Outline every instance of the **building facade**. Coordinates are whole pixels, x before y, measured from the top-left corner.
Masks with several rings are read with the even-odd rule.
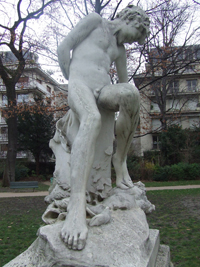
[[[34,101],[34,95],[39,93],[45,97],[50,97],[57,94],[61,91],[61,85],[52,78],[48,73],[41,69],[40,65],[38,63],[38,58],[36,54],[29,53],[27,56],[27,63],[25,69],[16,86],[16,93],[17,103],[26,103]],[[0,114],[0,158],[5,158],[7,153],[8,137],[8,130],[5,118],[4,119],[2,110],[7,107],[7,101],[6,88],[0,76],[0,105],[1,109]],[[10,68],[11,63],[14,67],[15,59],[11,52],[1,52],[0,54],[6,63]],[[22,158],[27,157],[27,152],[18,152],[17,157]]]
[[[183,129],[188,128],[200,127],[200,46],[191,46],[181,50],[176,48],[172,51],[179,51],[176,60],[172,59],[175,53],[171,53],[165,61],[153,51],[154,56],[149,61],[146,66],[146,72],[135,77],[136,86],[140,89],[141,97],[140,125],[136,134],[136,136],[142,136],[134,139],[135,153],[141,156],[148,150],[159,150],[159,144],[158,133],[169,125],[176,124],[180,125]]]

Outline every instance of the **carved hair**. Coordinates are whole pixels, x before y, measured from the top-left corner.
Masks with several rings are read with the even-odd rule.
[[[117,14],[116,19],[119,19],[127,22],[128,24],[131,21],[135,20],[136,17],[140,17],[142,20],[142,22],[145,27],[147,32],[149,32],[149,26],[150,22],[149,18],[145,12],[140,8],[137,6],[131,5],[129,5]]]

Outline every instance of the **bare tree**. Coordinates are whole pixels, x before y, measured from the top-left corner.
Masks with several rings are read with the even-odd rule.
[[[10,181],[15,181],[15,166],[17,147],[17,120],[16,115],[12,112],[16,105],[16,95],[15,86],[23,72],[26,64],[26,59],[30,60],[29,55],[33,45],[30,40],[29,36],[26,36],[26,32],[29,27],[29,22],[40,18],[46,8],[57,1],[54,0],[41,0],[33,1],[28,1],[18,0],[17,4],[16,6],[10,2],[0,2],[0,15],[1,19],[0,28],[1,32],[0,43],[2,50],[8,49],[10,52],[2,52],[0,56],[0,75],[6,87],[6,91],[8,102],[7,111],[13,114],[7,119],[8,129],[8,141],[7,164],[4,173],[3,186],[8,186]],[[11,10],[14,10],[13,17],[7,15],[12,13]],[[12,19],[16,17],[16,20]]]
[[[156,104],[159,110],[159,114],[154,114],[160,119],[161,125],[160,129],[166,129],[167,125],[171,120],[170,119],[175,120],[189,99],[191,101],[192,96],[187,95],[187,97],[183,98],[179,102],[179,78],[186,72],[196,72],[195,64],[200,63],[200,54],[199,56],[200,46],[198,45],[199,37],[199,26],[193,27],[195,12],[193,8],[185,2],[175,1],[166,1],[160,5],[160,1],[154,1],[149,12],[151,23],[151,35],[147,43],[138,49],[145,60],[146,68],[145,72],[135,77],[135,81],[141,92],[147,98],[150,94],[151,98],[152,104]],[[167,104],[170,96],[170,106]],[[135,73],[130,78],[134,77]]]
[[[48,20],[48,25],[41,34],[40,51],[40,55],[45,56],[49,62],[50,59],[52,65],[57,65],[57,46],[61,41],[78,22],[87,15],[93,12],[97,13],[103,17],[111,20],[115,18],[115,16],[119,9],[122,9],[125,5],[122,0],[114,1],[116,0],[71,0],[67,1],[59,0],[60,1],[44,14],[47,15],[43,17],[43,21]],[[46,36],[48,37],[42,40],[42,36]]]

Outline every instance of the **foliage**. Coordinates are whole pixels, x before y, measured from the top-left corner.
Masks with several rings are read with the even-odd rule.
[[[173,125],[169,127],[159,135],[160,145],[161,155],[164,162],[164,164],[170,164],[168,165],[175,164],[181,161],[181,149],[184,149],[186,146],[186,142],[187,138],[185,130],[183,130],[180,126],[176,125]]]
[[[169,166],[167,165],[163,167],[157,166],[157,168],[156,168],[153,176],[153,180],[158,181],[162,181],[189,180],[196,180],[200,178],[200,164],[195,163],[191,164],[187,163],[179,163]]]
[[[200,162],[200,127],[194,126],[194,128],[192,130],[190,129],[185,130],[187,135],[187,143],[188,157],[189,158],[188,161],[191,162]]]
[[[151,162],[155,164],[159,164],[160,162],[160,151],[154,150],[147,150],[149,151],[144,151],[144,159],[147,161]]]
[[[20,181],[22,177],[23,178],[28,177],[28,174],[29,170],[26,166],[19,164],[21,165],[17,165],[16,163],[15,174],[15,179],[16,181]]]
[[[129,155],[127,159],[127,166],[131,179],[135,181],[142,180],[153,180],[153,175],[157,166],[153,162],[145,160],[143,158],[132,155]]]
[[[24,107],[20,114],[18,114],[18,127],[17,125],[18,133],[18,150],[29,151],[33,154],[36,162],[36,172],[39,176],[39,163],[42,159],[47,161],[48,156],[52,156],[52,152],[49,146],[49,141],[52,137],[55,129],[55,124],[53,114],[48,112],[44,103],[43,99],[35,99],[36,101],[30,106],[24,103]]]
[[[177,164],[163,166],[163,167],[153,163],[152,161],[148,161],[138,157],[133,156],[129,156],[127,160],[127,165],[130,176],[132,180],[136,181],[140,180],[145,181],[157,181],[161,182],[166,181],[177,181],[192,180],[196,180],[200,179],[200,164],[196,163],[191,163],[193,164],[181,162]]]
[[[127,158],[127,166],[129,173],[129,174],[133,181],[134,180],[141,180],[141,160],[143,160],[139,157],[133,155],[129,155]]]

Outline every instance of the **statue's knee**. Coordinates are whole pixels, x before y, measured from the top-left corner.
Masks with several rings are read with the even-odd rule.
[[[129,104],[133,103],[135,104],[138,103],[139,105],[140,101],[140,95],[138,90],[135,86],[130,84],[126,84],[124,90],[124,101],[127,103],[131,103]]]
[[[91,124],[92,129],[99,131],[101,127],[101,117],[100,113],[96,112],[89,114],[87,119],[90,121],[90,126]]]

